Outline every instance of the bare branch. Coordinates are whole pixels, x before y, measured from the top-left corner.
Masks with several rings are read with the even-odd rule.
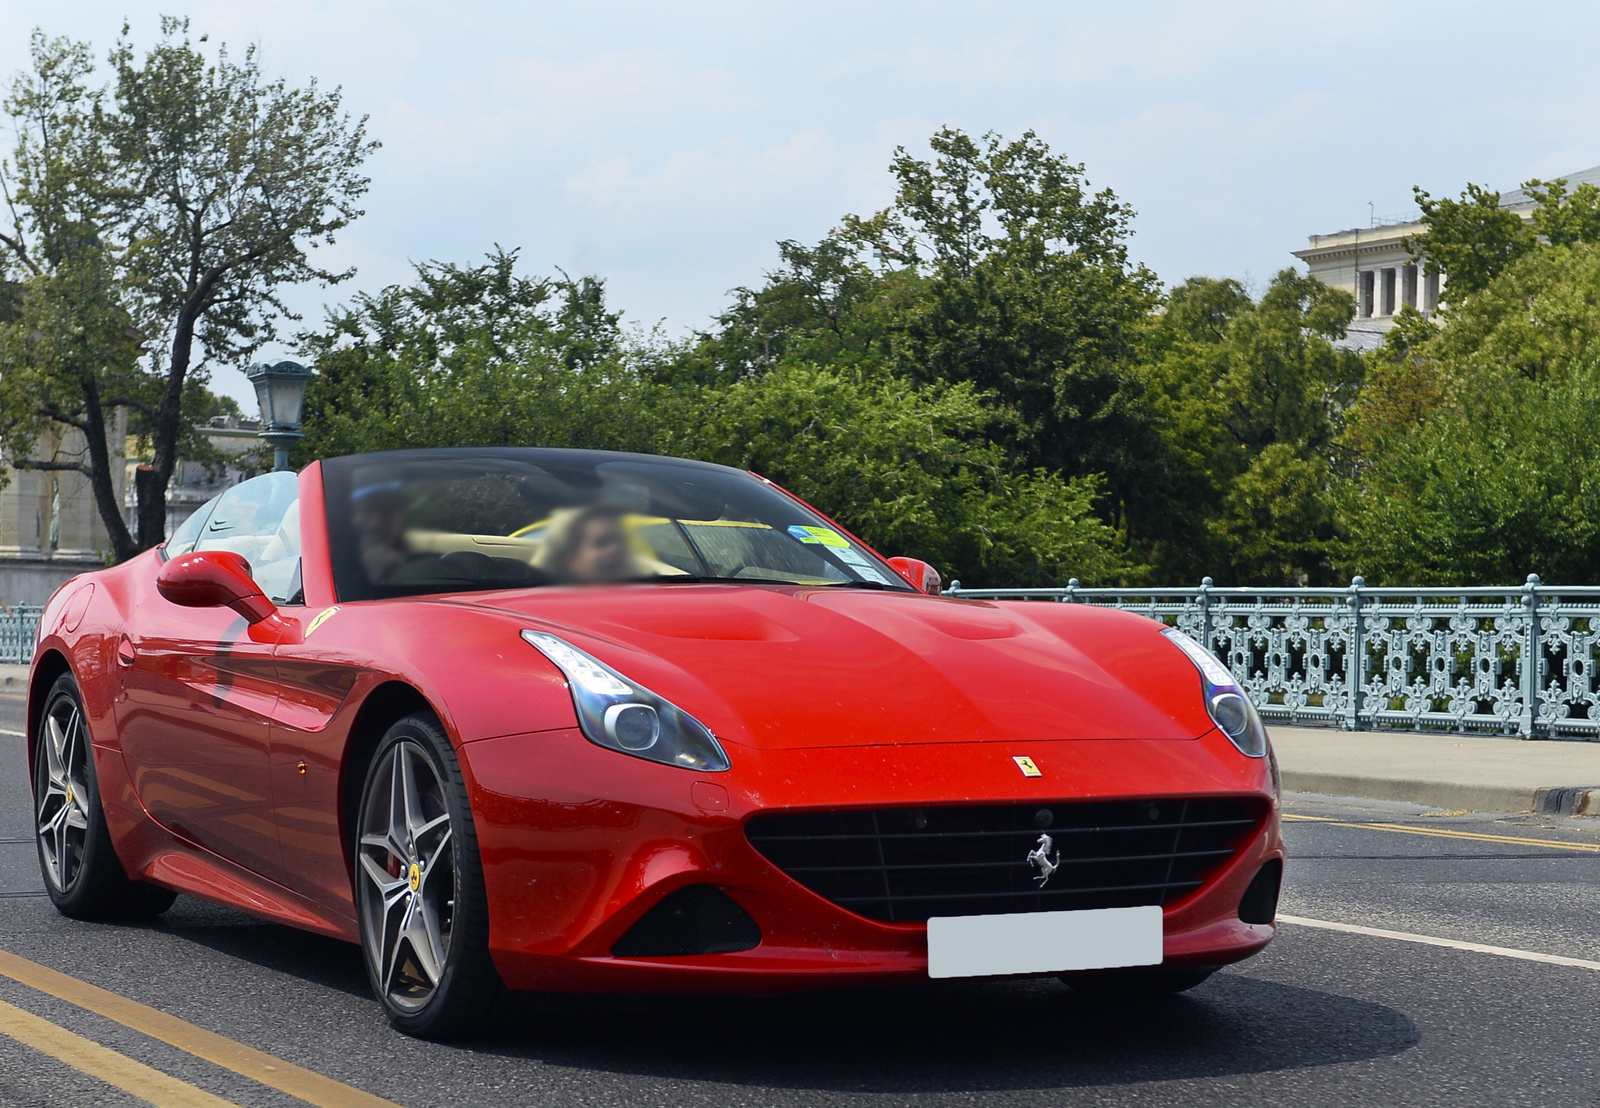
[[[84,420],[66,414],[50,406],[43,406],[37,409],[37,414],[54,421],[82,430],[87,430],[87,425]]]
[[[38,459],[24,459],[13,461],[13,467],[18,469],[40,471],[78,472],[88,476],[93,477],[92,468],[88,464]]]
[[[107,407],[126,407],[136,409],[151,418],[155,418],[156,410],[153,406],[143,401],[131,398],[121,397],[106,398],[102,403]]]

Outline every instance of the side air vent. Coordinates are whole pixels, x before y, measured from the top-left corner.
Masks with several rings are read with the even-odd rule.
[[[1241,921],[1250,924],[1272,924],[1275,920],[1283,869],[1281,860],[1273,859],[1264,864],[1252,880],[1241,899],[1238,915]]]
[[[632,958],[697,955],[736,952],[755,948],[761,942],[761,933],[754,919],[726,893],[710,885],[693,885],[672,892],[636,922],[612,947],[613,956]]]

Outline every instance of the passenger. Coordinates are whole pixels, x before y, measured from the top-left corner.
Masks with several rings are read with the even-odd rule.
[[[540,560],[557,578],[579,582],[619,581],[650,572],[635,564],[623,524],[623,513],[613,508],[597,505],[575,511],[553,520],[545,535],[545,552]]]

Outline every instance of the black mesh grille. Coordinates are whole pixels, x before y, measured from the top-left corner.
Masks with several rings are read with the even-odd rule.
[[[719,889],[705,884],[681,888],[670,894],[638,920],[613,946],[612,954],[619,957],[659,957],[736,952],[753,948],[761,942],[761,933],[755,921],[741,906]]]
[[[813,892],[862,916],[893,922],[925,921],[928,917],[1167,904],[1197,889],[1247,842],[1266,814],[1266,803],[1256,797],[1146,800],[767,813],[751,818],[745,831],[751,844],[777,867]],[[1041,886],[1041,867],[1028,859],[1046,834],[1050,839],[1046,860],[1058,866]]]

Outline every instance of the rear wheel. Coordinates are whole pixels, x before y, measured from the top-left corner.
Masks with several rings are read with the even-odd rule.
[[[459,764],[437,719],[421,712],[396,722],[381,741],[368,770],[359,817],[355,861],[358,909],[364,958],[373,989],[397,1029],[424,1038],[450,1038],[470,1034],[483,1022],[504,990],[488,952],[488,914],[481,863],[467,795]]]
[[[1207,980],[1216,970],[1210,967],[1165,968],[1161,967],[1141,967],[1127,969],[1092,971],[1062,975],[1059,979],[1077,991],[1099,997],[1150,997],[1174,994],[1192,989]]]
[[[61,914],[80,919],[133,918],[157,915],[171,906],[177,894],[163,888],[129,878],[117,858],[105,822],[81,699],[71,675],[62,675],[48,693],[36,737],[34,776],[36,839],[41,869],[50,899]]]

